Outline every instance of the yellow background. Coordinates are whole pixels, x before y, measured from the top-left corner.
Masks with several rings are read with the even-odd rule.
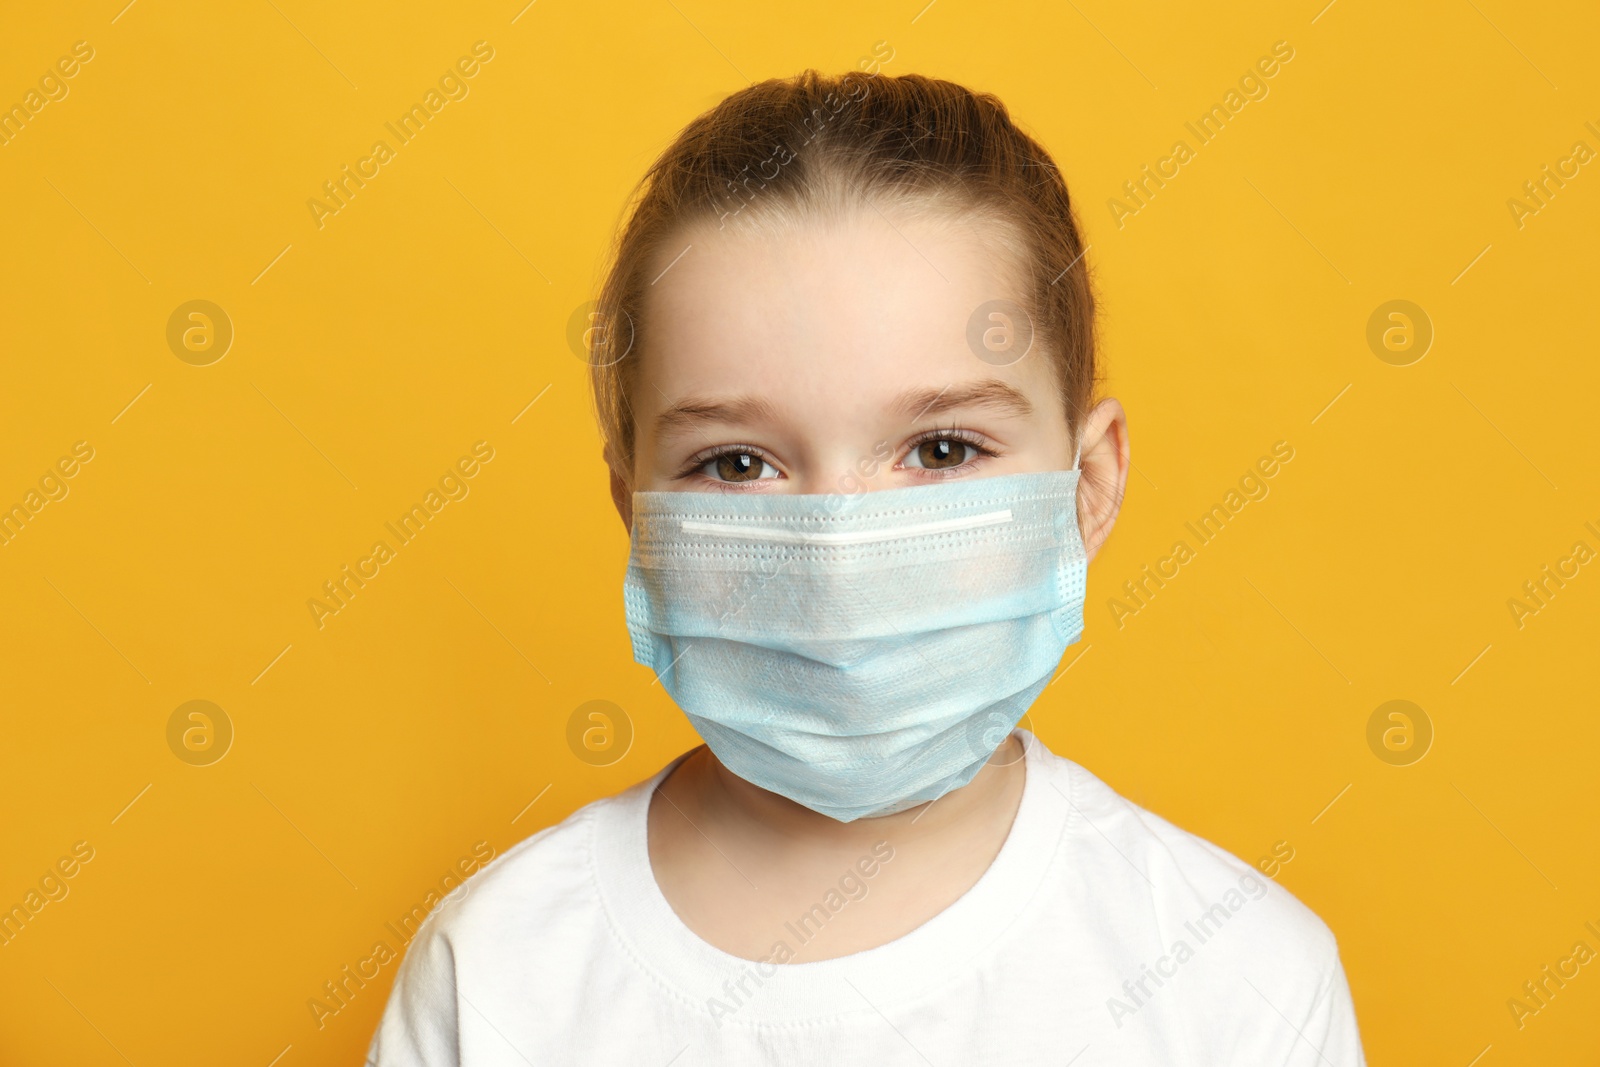
[[[1520,1030],[1505,1003],[1600,924],[1594,778],[1600,563],[1590,562],[1520,628],[1506,602],[1581,540],[1600,551],[1593,326],[1600,163],[1590,162],[1520,228],[1506,202],[1600,127],[1592,8],[1470,0],[1405,6],[1350,0],[1196,10],[1120,4],[826,3],[750,11],[730,2],[433,4],[400,10],[271,0],[11,5],[0,17],[0,104],[17,103],[78,39],[95,55],[0,153],[0,505],[18,502],[77,440],[96,454],[0,553],[1,905],[9,909],[80,839],[96,854],[0,955],[0,1061],[10,1065],[359,1063],[394,975],[393,963],[320,1029],[307,1005],[481,840],[496,851],[649,774],[696,739],[625,642],[620,589],[627,540],[608,500],[582,365],[565,342],[569,316],[590,296],[624,196],[647,163],[690,117],[747,82],[811,67],[843,72],[887,41],[886,73],[930,73],[996,92],[1056,155],[1079,205],[1104,309],[1105,390],[1128,406],[1136,467],[1116,534],[1092,567],[1083,654],[1031,713],[1041,737],[1150,809],[1252,861],[1286,840],[1295,854],[1277,877],[1337,932],[1372,1062],[1500,1065],[1586,1063],[1600,1045],[1600,965],[1589,965]],[[319,630],[306,605],[480,439],[496,450],[469,488]],[[480,39],[495,49],[469,86],[320,230],[306,204]],[[1137,614],[1117,625],[1107,603],[1282,439],[1295,458]],[[1295,56],[1141,211],[1118,227],[1106,202],[1159,158],[1280,39]],[[192,298],[222,306],[236,335],[220,362],[192,367],[167,347],[167,318]],[[1367,347],[1368,316],[1391,298],[1422,306],[1436,335],[1421,361],[1394,367]],[[1420,705],[1436,734],[1421,762],[1393,767],[1367,747],[1368,717],[1393,698]],[[188,766],[166,744],[173,709],[199,698],[224,708],[236,735],[219,763]],[[568,717],[596,698],[624,708],[636,736],[624,759],[594,768],[568,748]]]

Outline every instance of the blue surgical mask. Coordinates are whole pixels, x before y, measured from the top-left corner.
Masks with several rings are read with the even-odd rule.
[[[1078,469],[970,478],[849,495],[704,492],[635,492],[630,559],[624,585],[626,615],[636,661],[652,668],[720,762],[745,780],[841,821],[897,812],[931,800],[970,781],[1051,680],[1062,654],[1081,635],[1087,561],[1076,514]]]

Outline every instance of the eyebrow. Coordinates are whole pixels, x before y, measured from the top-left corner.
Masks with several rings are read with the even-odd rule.
[[[678,401],[658,415],[655,421],[658,436],[680,433],[704,423],[713,422],[750,425],[775,422],[778,418],[776,410],[770,402],[759,397],[742,396],[725,399],[714,399],[690,396]]]
[[[914,420],[965,407],[989,407],[1017,417],[1026,417],[1032,414],[1033,407],[1024,394],[1009,384],[998,379],[988,379],[958,386],[953,383],[940,390],[927,389],[909,390],[901,394],[895,401],[895,408]]]
[[[903,392],[893,401],[892,409],[914,420],[966,407],[989,407],[1017,417],[1032,415],[1033,406],[1019,390],[999,379],[987,379],[958,386],[953,383],[941,389],[914,389]],[[655,424],[657,435],[663,437],[682,433],[706,423],[757,425],[778,421],[778,413],[770,402],[760,397],[742,396],[720,399],[691,396],[677,401],[656,417]]]

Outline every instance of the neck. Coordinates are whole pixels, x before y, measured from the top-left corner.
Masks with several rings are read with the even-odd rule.
[[[880,946],[907,934],[953,904],[983,877],[1010,834],[1021,800],[1026,772],[1022,743],[1010,736],[968,784],[926,804],[890,815],[840,822],[738,778],[704,746],[681,761],[650,798],[648,839],[651,868],[664,897],[690,930],[717,948],[748,960],[768,960],[779,943],[796,947],[794,954],[777,962],[807,962],[840,957]],[[817,936],[817,921],[827,921],[826,936]]]

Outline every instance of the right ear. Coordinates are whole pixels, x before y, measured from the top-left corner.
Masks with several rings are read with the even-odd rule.
[[[607,456],[607,462],[609,473],[611,495],[615,507],[626,529],[631,537],[632,522],[631,493],[626,482]]]

